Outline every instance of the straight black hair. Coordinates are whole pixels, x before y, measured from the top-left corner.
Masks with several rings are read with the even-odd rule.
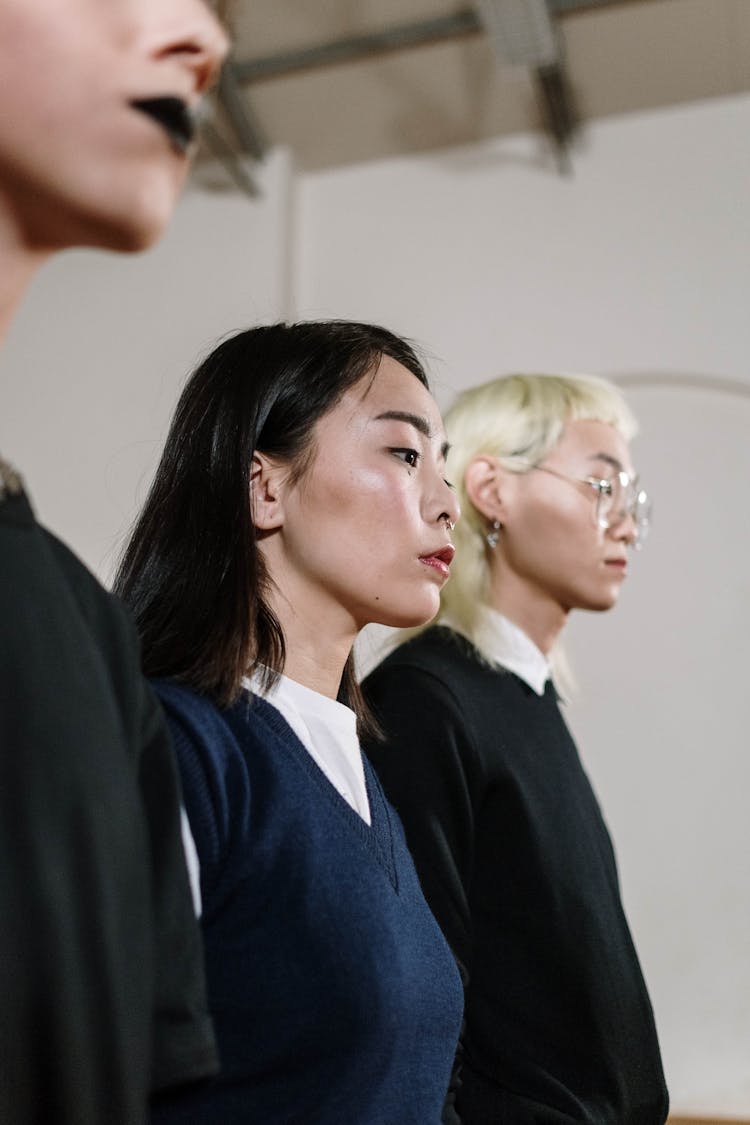
[[[338,403],[347,389],[375,372],[383,356],[397,360],[427,388],[427,375],[411,344],[383,328],[358,322],[328,321],[270,325],[242,331],[221,343],[192,374],[182,392],[151,489],[123,553],[113,588],[132,612],[141,639],[144,674],[182,681],[226,707],[239,697],[242,679],[261,665],[267,687],[285,668],[284,633],[268,602],[269,576],[258,548],[251,511],[249,485],[252,460],[256,450],[288,463],[294,480],[302,476],[313,451],[313,433],[316,422]],[[377,735],[377,728],[364,703],[349,655],[338,696],[357,712],[361,734]]]

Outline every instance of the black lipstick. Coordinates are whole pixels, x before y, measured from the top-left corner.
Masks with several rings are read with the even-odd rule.
[[[174,149],[179,153],[183,154],[187,152],[197,135],[197,115],[184,100],[176,97],[167,96],[135,100],[131,103],[133,107],[150,117],[164,129]]]

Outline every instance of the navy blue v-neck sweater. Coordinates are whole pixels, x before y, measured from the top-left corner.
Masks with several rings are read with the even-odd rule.
[[[342,799],[274,706],[247,696],[225,712],[182,686],[162,683],[156,685],[169,719],[182,772],[185,800],[200,859],[205,951],[210,1007],[219,1041],[222,1069],[219,1078],[180,1099],[166,1101],[154,1115],[157,1122],[283,1125],[438,1125],[462,1018],[462,988],[451,953],[424,900],[400,824],[367,761],[365,771],[372,821],[371,827]]]

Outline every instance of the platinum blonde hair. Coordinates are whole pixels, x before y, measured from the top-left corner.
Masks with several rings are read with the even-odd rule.
[[[463,512],[453,535],[457,551],[451,578],[442,592],[440,613],[485,655],[482,640],[483,608],[488,604],[491,550],[487,544],[488,520],[472,505],[465,488],[466,468],[477,454],[496,456],[508,470],[524,474],[543,460],[562,435],[563,428],[571,421],[594,420],[614,426],[628,443],[637,431],[637,422],[619,390],[608,380],[588,375],[534,374],[510,374],[462,392],[443,418],[451,447],[448,459],[448,476],[454,481]],[[570,679],[563,655],[554,653],[552,662],[564,680]],[[409,630],[410,636],[422,630]]]

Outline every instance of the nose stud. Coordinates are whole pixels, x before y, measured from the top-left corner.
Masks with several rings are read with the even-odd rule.
[[[445,512],[442,517],[445,520],[446,526],[449,531],[453,531],[455,525],[455,521],[452,521]]]

